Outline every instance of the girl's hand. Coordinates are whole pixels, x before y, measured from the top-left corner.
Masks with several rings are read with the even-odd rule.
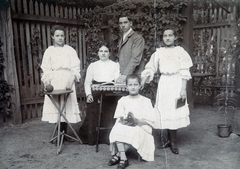
[[[186,99],[186,89],[181,89],[181,91],[180,95],[183,101]]]
[[[74,84],[75,76],[72,75],[70,78],[66,87],[66,90],[71,90],[72,88],[73,82]]]
[[[143,89],[146,82],[149,77],[147,76],[143,77],[142,76],[140,87],[141,85],[140,90],[142,90]]]
[[[181,90],[180,95],[182,99],[183,102],[186,98],[186,93],[187,95],[186,91],[187,81],[186,79],[182,79],[182,86]]]
[[[87,97],[86,103],[87,102],[88,103],[92,103],[94,100],[92,94],[89,94]]]
[[[126,75],[121,75],[116,81],[116,83],[124,83],[126,80]]]

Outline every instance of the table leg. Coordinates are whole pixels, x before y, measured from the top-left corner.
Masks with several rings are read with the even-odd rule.
[[[99,113],[98,120],[97,133],[96,148],[96,152],[98,152],[99,140],[100,128],[101,118],[102,110],[102,106],[103,92],[101,92],[100,99]]]
[[[58,125],[58,126],[57,130],[58,128],[57,136],[57,154],[61,153],[60,152],[60,148],[58,147],[61,147],[60,142],[60,128],[61,114],[59,110],[57,111],[59,111],[58,118],[58,123],[57,121]],[[58,97],[58,101],[60,110],[61,110],[61,99],[59,95]]]

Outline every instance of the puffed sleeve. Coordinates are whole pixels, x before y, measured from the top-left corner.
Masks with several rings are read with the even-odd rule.
[[[158,62],[159,64],[157,53],[157,51],[155,52],[151,55],[151,57],[149,61],[146,65],[145,68],[141,74],[141,77],[145,77],[147,76],[149,77],[147,81],[146,82],[146,83],[150,83],[153,79],[155,73],[157,72],[159,66]]]
[[[119,63],[114,64],[116,65],[115,68],[114,77],[115,82],[116,80],[120,75],[120,67]]]
[[[126,116],[125,115],[125,110],[123,102],[123,98],[119,99],[115,112],[114,117],[114,118],[118,118]]]
[[[78,58],[76,50],[71,47],[70,46],[71,50],[71,55],[70,53],[71,59],[71,68],[70,68],[72,73],[75,77],[75,81],[78,82],[79,82],[80,78],[81,78],[80,71],[80,59]]]
[[[193,66],[192,60],[189,54],[182,48],[181,47],[181,51],[179,57],[180,55],[180,73],[182,77],[182,78],[187,80],[191,79],[191,74],[189,70],[189,68]]]
[[[51,50],[50,48],[52,47],[50,47],[46,49],[44,53],[42,61],[41,68],[43,72],[42,75],[41,80],[43,83],[51,81],[52,77],[51,75],[52,75],[51,59]]]
[[[86,96],[89,96],[87,95],[92,94],[91,89],[92,82],[93,78],[93,66],[94,68],[93,63],[92,63],[88,66],[86,76],[84,84],[85,92]]]

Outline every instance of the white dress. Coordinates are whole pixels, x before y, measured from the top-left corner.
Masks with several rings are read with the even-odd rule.
[[[98,82],[110,82],[116,79],[120,76],[120,72],[119,63],[114,62],[110,60],[102,61],[103,60],[98,60],[98,61],[91,63],[88,67],[87,71],[84,85],[85,87],[85,92],[86,96],[93,93],[91,93],[91,89],[92,81],[94,80]]]
[[[55,90],[66,90],[67,83],[68,83],[71,76],[74,75],[75,77],[75,81],[78,82],[80,78],[80,61],[75,50],[67,44],[62,47],[57,47],[51,46],[47,48],[44,54],[41,67],[43,71],[42,78],[43,83],[50,82],[53,86]],[[76,123],[81,121],[80,114],[76,94],[75,84],[74,82],[72,88],[73,92],[69,96],[66,104],[66,108],[64,112],[67,119],[70,123]],[[43,109],[42,121],[47,121],[50,123],[56,123],[58,118],[58,111],[52,103],[48,96],[45,96],[44,102]],[[62,117],[61,122],[66,122]],[[61,98],[61,102],[63,102],[63,98]]]
[[[154,74],[159,69],[161,74],[159,82],[157,91],[156,102],[154,107],[156,115],[159,121],[154,127],[158,129],[170,129],[175,130],[179,128],[185,127],[190,124],[189,113],[189,108],[187,102],[186,102],[185,106],[176,109],[176,99],[180,97],[180,93],[182,85],[182,78],[187,80],[191,79],[191,75],[189,69],[192,65],[192,61],[189,55],[183,48],[178,46],[173,48],[166,48],[164,47],[157,49],[155,53],[151,56],[150,60],[146,65],[144,70],[141,75],[142,77],[149,76],[148,84],[153,78]]]
[[[155,151],[154,139],[152,135],[152,126],[155,120],[153,108],[151,101],[147,98],[140,95],[132,97],[133,96],[126,96],[119,99],[117,107],[115,113],[114,118],[117,118],[116,122],[111,131],[109,136],[110,142],[110,151],[116,154],[117,152],[116,148],[113,143],[117,142],[121,142],[129,144],[133,146],[144,160],[149,161],[154,161],[154,149]],[[143,119],[150,125],[136,126],[132,127],[132,126],[123,125],[123,124],[119,122],[121,116],[125,118],[129,112],[132,112],[137,119]]]

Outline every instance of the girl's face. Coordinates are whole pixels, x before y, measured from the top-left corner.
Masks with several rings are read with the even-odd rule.
[[[170,47],[174,46],[174,41],[177,39],[175,35],[174,36],[174,31],[170,29],[168,29],[164,31],[163,36],[163,40],[164,44],[168,47]]]
[[[109,59],[110,54],[109,49],[105,46],[101,46],[103,47],[99,48],[98,55],[100,59],[100,60],[105,61]]]
[[[139,83],[137,78],[132,79],[134,78],[129,78],[127,81],[127,88],[129,92],[129,93],[131,96],[135,96],[139,94],[140,87],[141,87]]]
[[[52,38],[54,42],[54,46],[57,47],[62,47],[64,44],[65,34],[64,36],[64,31],[60,30],[56,30],[54,33],[54,36],[53,34]]]

